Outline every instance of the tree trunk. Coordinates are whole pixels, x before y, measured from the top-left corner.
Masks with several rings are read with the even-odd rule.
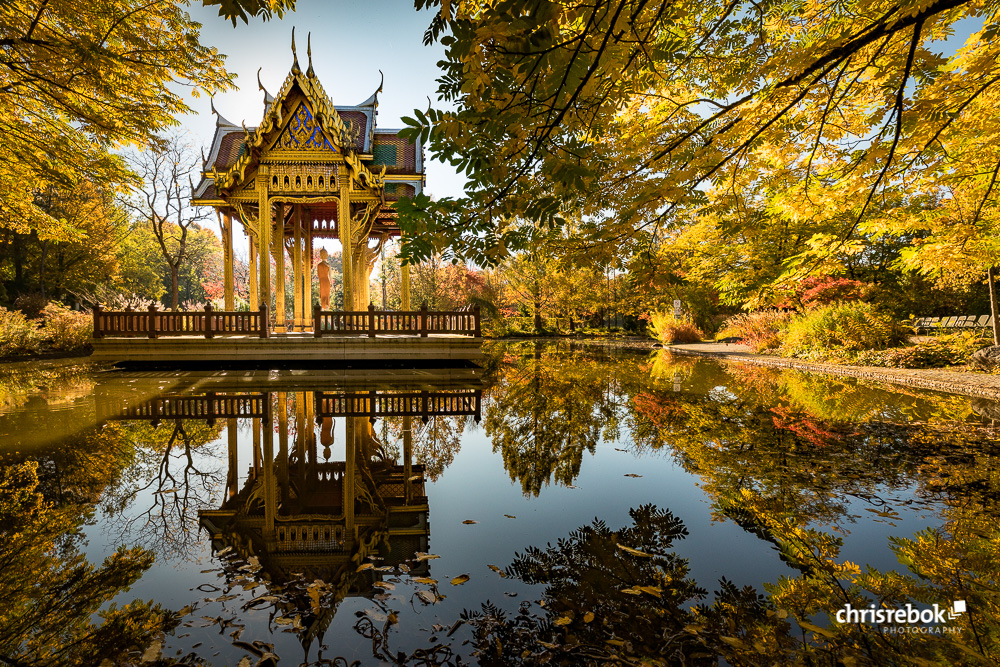
[[[42,300],[44,302],[46,298],[45,285],[45,264],[48,242],[44,240],[41,245],[39,276],[40,291]]]
[[[171,271],[171,309],[175,311],[179,309],[179,265],[171,265],[170,269]],[[262,255],[265,262],[266,260],[266,256]]]
[[[1000,313],[998,313],[998,302],[996,290],[996,280],[997,266],[991,266],[988,270],[988,281],[989,293],[993,328],[994,345],[1000,345]]]

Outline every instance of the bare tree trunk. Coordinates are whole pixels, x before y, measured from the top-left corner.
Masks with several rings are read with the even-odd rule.
[[[1000,345],[1000,313],[998,313],[998,302],[996,288],[996,278],[997,266],[991,266],[988,270],[988,283],[993,329],[994,345]]]
[[[171,309],[175,311],[179,309],[179,265],[170,265],[171,277]]]

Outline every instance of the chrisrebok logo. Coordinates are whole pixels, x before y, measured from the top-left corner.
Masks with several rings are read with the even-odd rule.
[[[866,623],[881,626],[882,631],[888,633],[903,633],[936,634],[959,631],[960,627],[944,625],[950,621],[954,621],[967,611],[966,600],[956,600],[948,609],[936,604],[929,608],[917,608],[910,604],[900,608],[876,608],[873,604],[866,608],[855,608],[848,604],[836,613],[835,618],[838,623]]]

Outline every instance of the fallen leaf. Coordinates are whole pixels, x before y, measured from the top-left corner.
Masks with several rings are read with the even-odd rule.
[[[361,572],[365,570],[374,568],[374,566],[371,562],[367,562],[360,565],[356,570],[356,572]]]
[[[573,619],[570,615],[564,615],[554,620],[553,623],[554,625],[561,626],[567,625],[571,623]]]
[[[388,590],[394,590],[394,584],[389,582],[381,581],[377,581],[373,583],[373,587],[379,587]]]
[[[438,583],[438,581],[432,578],[426,577],[412,577],[411,580],[414,583],[422,584],[433,585]]]
[[[583,617],[584,624],[585,623],[589,623],[593,621],[595,617],[594,613],[592,612],[586,612]]]
[[[642,591],[636,588],[632,587],[624,589],[621,589],[621,592],[633,595],[641,595]]]
[[[636,478],[640,478],[643,476],[639,474],[630,473],[623,475],[626,477]]]
[[[640,557],[652,557],[652,554],[646,553],[641,551],[621,544],[617,544],[618,548],[630,554]]]
[[[504,514],[505,517],[511,519],[516,519],[516,516],[508,514]]]
[[[467,525],[476,524],[479,522],[475,520],[464,520],[462,523]]]
[[[415,560],[419,562],[425,561],[427,560],[440,558],[440,556],[423,552],[418,552],[414,555],[416,556]]]
[[[463,584],[470,580],[470,576],[467,574],[463,574],[456,577],[451,580],[451,585],[455,586]]]
[[[427,604],[432,604],[436,603],[439,599],[437,595],[431,591],[426,590],[422,590],[417,592],[417,596],[423,601]]]
[[[503,571],[497,566],[490,564],[489,563],[488,568],[499,574],[500,578],[506,578],[507,574]]]

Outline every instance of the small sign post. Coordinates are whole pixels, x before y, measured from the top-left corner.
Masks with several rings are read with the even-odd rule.
[[[675,317],[680,317],[682,314],[682,303],[680,299],[675,299],[673,302],[674,313]]]

